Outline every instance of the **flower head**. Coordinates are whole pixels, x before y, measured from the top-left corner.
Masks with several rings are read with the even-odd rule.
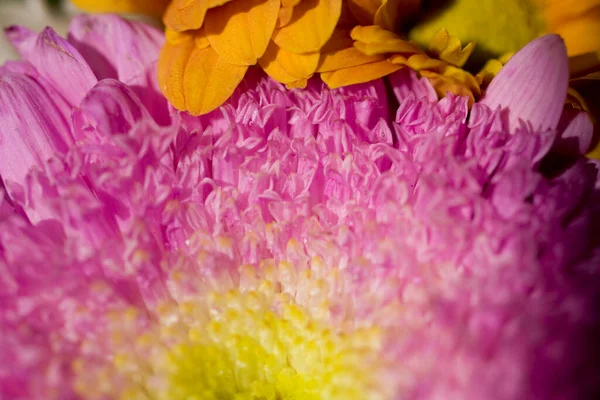
[[[0,69],[0,96],[3,125],[1,176],[4,184],[0,214],[0,359],[0,393],[11,399],[282,399],[582,398],[596,390],[598,366],[589,349],[599,318],[594,307],[598,292],[599,244],[592,232],[598,216],[598,166],[581,155],[592,132],[587,120],[562,112],[568,77],[565,47],[556,35],[536,40],[514,57],[494,80],[482,101],[468,108],[469,98],[451,95],[438,102],[432,84],[405,68],[391,76],[399,106],[392,118],[382,80],[333,90],[314,77],[303,90],[290,90],[259,71],[250,71],[223,106],[199,118],[173,109],[157,93],[157,81],[146,73],[157,60],[163,37],[150,27],[111,16],[77,17],[66,40],[45,29],[39,36],[16,26],[8,34],[25,59]],[[546,161],[568,147],[569,161],[549,171]],[[546,90],[522,82],[533,79],[548,83]],[[26,156],[21,164],[8,156],[9,151]]]

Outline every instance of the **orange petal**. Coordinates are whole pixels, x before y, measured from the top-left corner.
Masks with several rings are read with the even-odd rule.
[[[281,48],[271,40],[263,57],[259,61],[260,65],[269,76],[279,82],[286,84],[290,84],[300,80],[309,78],[315,71],[319,62],[319,53],[305,54],[298,54],[287,51]]]
[[[552,28],[559,25],[563,22],[570,19],[576,18],[589,12],[600,4],[600,0],[532,0],[539,8],[543,9],[543,14],[551,29]]]
[[[418,12],[421,4],[421,0],[383,0],[381,6],[377,11],[374,18],[374,24],[391,31],[397,31],[400,25],[412,17]]]
[[[352,13],[349,6],[349,2],[343,0],[341,12],[336,28],[351,29],[356,26],[360,24],[356,18]]]
[[[565,21],[559,25],[552,27],[552,31],[558,34],[564,39],[568,52],[569,56],[600,50],[600,5],[584,14],[572,19]]]
[[[367,55],[373,55],[391,53],[410,53],[408,54],[422,53],[422,50],[416,45],[410,42],[400,39],[397,35],[378,26],[375,25],[371,26],[358,26],[353,29],[350,36],[357,41],[353,44],[358,50]]]
[[[348,0],[348,7],[351,12],[361,25],[374,25],[375,15],[378,10],[382,5],[382,0]]]
[[[402,66],[393,64],[385,60],[375,62],[328,72],[321,73],[322,80],[332,89],[338,87],[367,82],[377,79],[390,74],[402,68]]]
[[[317,72],[326,72],[351,67],[384,60],[386,58],[382,55],[368,56],[357,50],[353,45],[353,41],[348,31],[344,30],[336,29],[331,38],[322,49],[322,53],[317,70]]]
[[[152,15],[160,16],[168,6],[170,0],[156,0],[152,1],[144,0],[72,0],[73,4],[82,9],[89,12],[99,13],[104,12],[137,13],[142,13]]]
[[[264,53],[274,31],[278,16],[280,5],[280,0],[236,0],[208,11],[204,26],[210,44],[223,60],[231,64],[240,65],[254,65]]]
[[[296,53],[310,53],[319,51],[331,36],[341,14],[342,0],[302,0],[294,9],[292,20],[285,26],[276,30],[273,39],[278,46],[288,51]]]
[[[296,88],[303,89],[307,86],[308,81],[309,80],[305,78],[297,81],[286,84],[286,88],[288,89],[292,89]]]
[[[208,0],[172,0],[163,17],[164,24],[169,28],[175,31],[181,31],[199,29],[203,24],[206,12],[209,9]]]
[[[284,8],[292,8],[296,6],[300,3],[301,0],[281,0],[281,7]]]
[[[276,27],[279,28],[285,26],[291,22],[293,15],[293,8],[282,7],[280,8]]]
[[[172,105],[177,109],[182,110],[186,108],[183,87],[183,78],[186,65],[191,54],[195,47],[194,38],[194,34],[172,34],[167,28],[167,41],[163,47],[160,54],[158,64],[158,79],[159,85],[163,93]]]
[[[192,52],[186,66],[183,78],[183,85],[186,109],[193,115],[205,114],[215,109],[225,102],[232,94],[243,78],[248,68],[247,66],[239,66],[227,63],[210,47],[202,49],[195,48]]]

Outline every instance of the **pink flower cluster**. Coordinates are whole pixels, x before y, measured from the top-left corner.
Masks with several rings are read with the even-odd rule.
[[[439,101],[429,83],[405,69],[390,79],[395,98],[388,97],[383,80],[332,91],[315,78],[305,90],[288,90],[257,71],[249,74],[229,102],[207,116],[193,117],[170,108],[157,87],[153,72],[163,37],[151,27],[110,16],[76,17],[66,40],[47,29],[38,35],[16,26],[6,33],[24,59],[0,67],[0,173],[4,186],[0,211],[0,399],[84,399],[73,387],[73,360],[87,358],[95,364],[99,355],[84,353],[85,343],[101,341],[106,315],[131,306],[151,314],[157,303],[180,296],[169,283],[173,273],[183,271],[224,290],[239,285],[241,265],[259,266],[263,260],[288,261],[304,269],[315,256],[338,272],[334,291],[328,295],[333,325],[342,320],[356,327],[377,327],[384,332],[380,361],[389,399],[579,399],[597,391],[598,358],[593,347],[599,325],[600,243],[595,232],[600,221],[598,165],[582,156],[592,139],[592,126],[586,114],[563,110],[569,72],[562,40],[552,35],[536,40],[516,55],[495,79],[484,99],[469,109],[467,99],[450,95]],[[183,292],[197,290],[192,282],[176,289]]]

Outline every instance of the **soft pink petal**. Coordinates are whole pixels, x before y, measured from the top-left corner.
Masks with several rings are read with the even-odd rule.
[[[23,58],[34,66],[42,77],[72,106],[77,106],[86,94],[98,81],[85,60],[73,45],[56,34],[51,28],[47,28],[38,35],[34,37],[30,31],[22,27],[14,26],[6,30],[7,36]]]
[[[89,63],[98,79],[109,78],[115,78],[125,83],[130,84],[144,74],[147,68],[153,65],[158,58],[158,53],[164,41],[164,35],[156,29],[143,23],[126,20],[110,14],[108,15],[81,15],[73,19],[70,28],[68,39]]]
[[[2,74],[0,78],[0,123],[2,127],[0,131],[0,174],[5,181],[13,181],[22,183],[27,172],[34,165],[43,166],[46,160],[57,152],[65,154],[72,140],[67,123],[52,100],[39,84],[27,76],[12,74]]]
[[[410,95],[413,95],[418,100],[424,99],[431,102],[437,101],[437,95],[435,90],[427,79],[423,78],[419,79],[414,71],[408,68],[404,68],[390,75],[389,76],[389,81],[392,87],[394,93],[398,101],[401,102]]]
[[[101,81],[86,95],[79,108],[74,110],[73,117],[73,126],[78,140],[90,135],[99,139],[115,134],[124,134],[130,131],[135,122],[143,118],[150,118],[150,116],[134,92],[128,87],[122,83],[113,79],[106,79]]]
[[[139,22],[126,20],[114,15],[81,15],[75,18],[71,24],[68,39],[79,51],[89,64],[96,75],[98,79],[114,78],[130,86],[140,98],[144,104],[153,115],[155,120],[162,125],[168,124],[170,120],[167,110],[167,101],[161,93],[157,81],[156,66],[160,49],[164,41],[164,35],[155,28]]]
[[[512,57],[490,84],[481,103],[492,109],[500,108],[507,109],[509,126],[511,132],[517,128],[521,120],[530,124],[533,129],[555,129],[560,119],[568,87],[569,71],[566,49],[564,43],[558,35],[547,35],[531,42]]]
[[[561,153],[584,154],[590,150],[594,132],[594,126],[588,113],[570,109],[566,109],[561,118],[559,125],[560,134],[557,141],[556,146]]]

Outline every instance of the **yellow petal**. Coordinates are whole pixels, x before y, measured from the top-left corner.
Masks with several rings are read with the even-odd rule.
[[[278,16],[280,5],[280,0],[240,0],[230,2],[220,7],[209,10],[205,21],[204,28],[210,44],[223,60],[231,64],[240,65],[254,65],[264,53],[274,31]]]
[[[151,1],[147,0],[72,0],[73,4],[82,9],[89,12],[99,13],[104,12],[137,13],[142,13],[152,15],[160,16],[169,4],[169,0],[155,0]]]
[[[248,68],[247,66],[239,66],[227,63],[210,47],[202,49],[195,48],[192,52],[185,69],[183,80],[183,85],[186,108],[192,115],[196,115],[205,114],[215,109],[225,102],[232,94],[243,78]]]
[[[398,31],[399,26],[404,22],[414,16],[415,13],[418,12],[421,4],[421,0],[383,0],[381,6],[377,11],[374,18],[374,24],[391,31]]]
[[[428,70],[440,71],[448,65],[443,61],[431,58],[424,54],[416,54],[407,58],[403,58],[395,56],[390,59],[390,62],[404,65],[408,66],[415,71]]]
[[[300,80],[309,78],[316,70],[319,60],[319,53],[305,54],[298,54],[287,51],[281,48],[271,40],[263,57],[259,60],[259,64],[266,73],[272,78],[279,82],[286,84],[291,84]]]
[[[386,58],[382,55],[378,55],[368,56],[357,50],[353,45],[353,41],[350,36],[349,31],[345,30],[336,29],[331,38],[321,50],[322,54],[318,65],[317,72],[326,72],[365,64],[383,60]]]
[[[358,26],[353,29],[350,36],[356,41],[354,45],[358,50],[367,55],[374,55],[390,53],[402,53],[409,54],[422,53],[422,50],[414,44],[401,39],[397,35],[378,26],[375,25],[371,26]]]
[[[600,144],[598,145],[596,145],[596,147],[588,153],[586,155],[588,158],[600,160]]]
[[[456,66],[463,66],[474,49],[474,43],[470,42],[463,50],[460,40],[456,36],[450,35],[446,29],[440,29],[434,36],[429,47],[430,51],[440,59]]]
[[[322,79],[331,89],[349,85],[367,82],[377,79],[390,74],[402,68],[402,66],[393,64],[385,60],[357,66],[351,67],[328,72],[320,73]]]
[[[292,20],[285,26],[276,30],[273,39],[278,46],[288,51],[296,53],[307,53],[318,52],[330,38],[341,14],[342,0],[302,0],[294,9]]]
[[[476,93],[461,79],[450,76],[445,76],[435,72],[427,71],[422,71],[421,75],[429,80],[439,97],[445,97],[449,91],[450,92],[462,96],[469,96],[469,106],[474,103]]]
[[[382,0],[349,0],[348,3],[349,9],[361,25],[373,25],[374,23],[376,13],[382,4]]]
[[[499,72],[503,66],[502,62],[496,59],[492,59],[487,61],[487,62],[484,66],[476,76],[476,78],[480,86],[484,86],[487,87],[492,80]]]
[[[167,29],[167,41],[163,47],[160,54],[158,64],[158,79],[159,85],[163,93],[172,105],[177,109],[182,110],[186,108],[183,87],[183,78],[186,65],[191,54],[195,47],[194,38],[194,34],[174,34]]]

